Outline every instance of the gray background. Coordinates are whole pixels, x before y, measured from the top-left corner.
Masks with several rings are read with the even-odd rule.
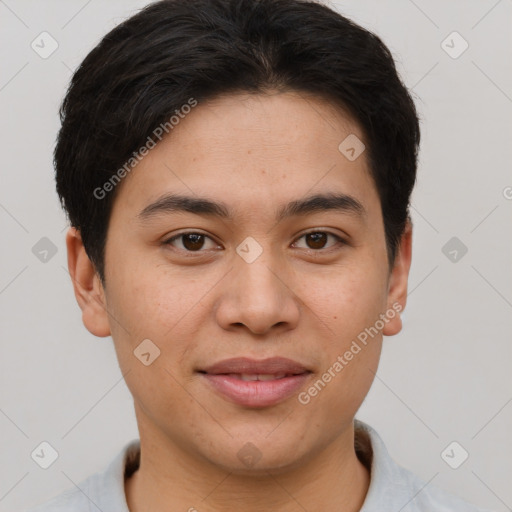
[[[499,511],[511,510],[512,504],[512,409],[511,344],[512,310],[511,226],[512,210],[512,129],[510,120],[512,112],[512,1],[355,0],[332,3],[339,11],[380,35],[393,52],[405,83],[413,89],[422,119],[422,143],[418,184],[413,197],[414,250],[410,281],[410,294],[401,335],[386,339],[381,364],[375,384],[357,416],[377,429],[395,460],[428,481],[480,505]],[[106,32],[147,2],[141,1],[56,1],[0,0],[1,60],[0,86],[2,159],[2,186],[0,190],[0,220],[2,237],[0,299],[2,357],[0,361],[1,396],[0,401],[0,511],[20,510],[61,492],[107,464],[128,440],[138,437],[131,400],[119,370],[110,338],[96,339],[84,329],[66,268],[64,237],[66,225],[54,188],[51,154],[59,125],[57,111],[73,70]],[[59,458],[45,471],[29,455],[44,440],[58,451]],[[469,457],[457,470],[449,467],[440,454],[454,440],[469,452]],[[30,46],[46,30],[59,43],[56,51],[44,60]],[[44,262],[36,244],[45,236],[56,246],[56,255],[48,254]],[[468,49],[455,59],[464,42],[451,34],[455,30],[470,44]],[[459,245],[442,249],[453,236]],[[452,461],[460,457],[460,449],[453,451]],[[460,242],[469,249],[462,255]]]

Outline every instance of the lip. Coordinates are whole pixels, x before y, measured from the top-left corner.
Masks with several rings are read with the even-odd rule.
[[[296,394],[310,376],[312,372],[301,364],[291,359],[277,357],[260,360],[256,360],[242,357],[221,361],[199,371],[202,378],[217,392],[229,401],[242,406],[256,408],[269,407],[277,404]],[[240,374],[264,374],[268,375],[285,376],[278,379],[249,381],[241,380]]]
[[[294,360],[282,357],[274,357],[261,360],[257,360],[245,357],[240,357],[221,361],[203,369],[200,371],[210,374],[230,374],[234,373],[239,374],[278,374],[282,373],[289,374],[300,374],[310,371],[305,367]]]

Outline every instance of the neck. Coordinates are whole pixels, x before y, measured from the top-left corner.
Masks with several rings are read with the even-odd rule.
[[[355,512],[361,510],[370,482],[369,470],[359,461],[354,448],[354,432],[352,423],[334,442],[326,446],[307,461],[303,461],[292,469],[264,470],[257,473],[243,474],[228,471],[205,459],[201,459],[185,450],[177,443],[173,443],[161,433],[153,432],[146,436],[141,435],[141,451],[139,467],[132,476],[125,481],[126,498],[130,512],[181,510],[193,512],[217,512],[243,509],[248,512],[260,512],[271,510],[278,512],[290,512],[300,510],[317,511],[340,510]]]

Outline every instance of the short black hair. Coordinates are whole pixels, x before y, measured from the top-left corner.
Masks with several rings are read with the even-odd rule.
[[[120,170],[151,137],[157,127],[169,122],[169,118],[185,105],[233,93],[304,92],[329,101],[350,113],[364,133],[367,161],[380,198],[386,238],[388,260],[392,264],[409,216],[409,200],[415,182],[420,133],[418,115],[411,95],[400,79],[392,55],[380,38],[320,2],[299,0],[163,0],[150,4],[109,32],[85,58],[73,76],[60,110],[61,127],[54,152],[57,192],[72,225],[80,231],[85,249],[103,283],[105,246],[110,215],[117,189],[103,186]]]

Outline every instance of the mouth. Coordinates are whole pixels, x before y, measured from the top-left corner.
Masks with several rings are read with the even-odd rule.
[[[232,378],[244,381],[265,381],[278,380],[280,379],[294,376],[296,374],[248,374],[250,373],[242,374],[232,373],[230,374],[224,374],[231,378]]]
[[[285,400],[296,394],[313,372],[298,362],[286,358],[276,357],[263,360],[255,360],[247,358],[236,358],[222,361],[214,364],[198,372],[208,385],[225,399],[238,405],[253,408],[271,407]]]

